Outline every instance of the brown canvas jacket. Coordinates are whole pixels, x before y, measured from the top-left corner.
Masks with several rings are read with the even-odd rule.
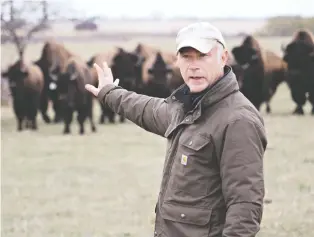
[[[259,230],[263,211],[264,185],[263,170],[263,157],[267,144],[266,134],[263,119],[255,108],[243,95],[240,91],[235,76],[230,67],[226,66],[227,72],[202,98],[191,112],[185,114],[180,99],[184,85],[174,91],[170,97],[165,99],[151,97],[137,94],[114,85],[107,85],[99,92],[98,99],[118,114],[122,114],[131,121],[148,131],[167,138],[168,142],[160,191],[156,207],[155,236],[180,237],[222,237],[248,237],[255,236]]]

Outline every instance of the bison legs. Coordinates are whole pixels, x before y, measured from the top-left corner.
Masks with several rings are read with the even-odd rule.
[[[93,118],[93,99],[92,97],[88,95],[89,97],[88,101],[87,108],[86,108],[88,112],[88,116],[90,123],[92,132],[96,132],[96,128]]]
[[[81,135],[85,133],[84,124],[85,121],[87,116],[87,108],[81,108],[83,109],[79,109],[78,112],[77,120],[79,123],[80,128],[79,132]]]
[[[106,123],[105,122],[106,110],[104,106],[104,104],[103,106],[100,102],[101,112],[99,123],[102,124]]]
[[[22,114],[17,114],[17,131],[22,131],[23,129],[23,125],[24,115]],[[26,122],[28,122],[27,120]]]
[[[268,89],[266,88],[264,92],[265,96],[266,110],[267,114],[270,114],[271,112],[271,108],[270,103],[272,98],[274,94],[274,91],[272,89]]]
[[[306,93],[302,88],[294,87],[295,88],[291,88],[291,94],[293,101],[297,104],[296,108],[293,112],[293,114],[303,115],[304,114],[303,107],[306,101]]]
[[[48,102],[48,96],[46,92],[44,90],[41,95],[40,104],[40,109],[42,116],[43,119],[45,123],[49,124],[51,121],[48,115],[47,116]]]
[[[68,108],[65,110],[64,117],[64,124],[65,124],[63,133],[65,134],[69,134],[70,132],[70,125],[72,121],[73,116],[73,112],[74,112],[72,108]]]
[[[286,72],[285,71],[280,69],[272,73],[267,77],[266,75],[266,83],[264,83],[264,92],[263,92],[266,96],[265,100],[266,104],[266,111],[268,114],[272,112],[271,111],[270,102],[276,92],[278,87],[281,83],[285,81],[286,76]]]
[[[114,117],[115,117],[115,113],[109,108],[103,105],[101,105],[102,113],[100,117],[100,122],[98,123],[103,124],[104,124],[105,117],[107,116],[109,120],[110,123],[114,123],[115,122]]]
[[[309,82],[310,85],[309,86],[309,94],[308,99],[312,106],[312,109],[311,114],[314,115],[314,78],[313,76],[313,80],[311,77],[310,79],[312,80],[310,84]]]
[[[270,91],[268,96],[267,96],[265,101],[266,105],[266,110],[267,114],[270,114],[272,112],[270,104],[271,100],[273,96],[273,93]]]
[[[120,122],[123,123],[125,122],[125,117],[121,115],[120,116]]]
[[[99,104],[101,108],[101,113],[100,117],[99,124],[104,124],[105,122],[105,113],[104,109],[105,111],[104,105],[100,104],[102,103],[100,101]]]
[[[89,116],[88,115],[90,123],[91,124],[91,128],[92,132],[96,132],[96,128],[93,118],[93,109],[91,108],[90,107]]]
[[[36,120],[39,106],[40,102],[40,95],[36,93],[32,92],[30,92],[27,101],[28,101],[27,112],[27,119],[30,123],[30,127],[32,130],[36,130],[38,129],[37,125],[37,121]]]
[[[267,102],[266,105],[266,111],[269,115],[271,112],[271,108],[269,102]]]
[[[18,122],[17,120],[18,125],[17,123],[17,129],[18,131],[22,131],[23,117],[18,117]]]
[[[111,109],[107,109],[107,112],[106,110],[108,118],[110,123],[115,123],[115,114]]]
[[[63,116],[62,113],[62,109],[60,101],[58,97],[58,93],[56,89],[52,90],[49,89],[49,93],[48,98],[51,99],[53,106],[54,114],[54,123],[58,123],[62,121]]]
[[[292,99],[296,104],[297,105],[295,111],[294,109],[293,114],[303,115],[304,114],[303,107],[305,105],[306,101],[306,92],[307,90],[304,76],[302,75],[298,75],[297,77],[295,76],[290,78],[289,81],[289,85]]]
[[[57,100],[57,99],[53,101],[53,108],[55,112],[54,123],[58,123],[62,121],[62,115],[61,108],[59,100]]]
[[[308,98],[312,106],[311,114],[314,115],[314,91],[313,91],[309,93],[309,98]]]
[[[100,124],[104,124],[105,116],[103,113],[101,113],[99,122]]]
[[[16,116],[17,122],[17,131],[22,131],[23,127],[23,121],[25,116],[24,112],[26,109],[25,100],[15,99],[14,97],[13,105],[13,109]]]
[[[89,119],[91,126],[91,128],[92,132],[96,132],[96,128],[95,124],[93,120],[93,118],[92,111],[90,115],[89,114]]]

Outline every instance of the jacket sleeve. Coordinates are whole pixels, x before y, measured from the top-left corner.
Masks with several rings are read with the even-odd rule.
[[[220,163],[222,184],[222,189],[227,208],[226,219],[223,231],[223,237],[254,237],[260,229],[260,225],[263,211],[264,186],[263,169],[263,158],[267,143],[265,132],[262,125],[244,118],[231,122],[225,130],[224,141]]]
[[[163,137],[168,127],[169,116],[168,111],[168,105],[163,98],[159,98],[151,97],[144,95],[138,94],[134,92],[126,90],[118,86],[112,85],[107,85],[103,88],[102,88],[97,97],[101,103],[105,106],[107,106],[116,113],[125,117],[137,125],[148,131],[157,134]]]

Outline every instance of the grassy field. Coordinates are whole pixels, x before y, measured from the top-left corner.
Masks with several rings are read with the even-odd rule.
[[[87,135],[79,136],[77,123],[72,124],[72,136],[62,136],[63,125],[45,125],[39,115],[39,132],[24,131],[20,133],[16,132],[16,123],[11,107],[2,107],[1,116],[2,170],[2,236],[8,237],[37,236],[53,237],[58,236],[76,237],[107,236],[121,237],[126,236],[152,236],[154,219],[154,208],[158,193],[164,159],[166,141],[162,138],[146,132],[132,123],[97,126],[97,133],[90,133],[90,124],[86,123]],[[314,117],[309,115],[310,107],[308,103],[305,109],[306,115],[301,117],[289,115],[294,108],[286,85],[282,83],[272,102],[273,115],[266,115],[263,106],[262,111],[265,120],[269,143],[265,158],[266,205],[259,237],[307,237],[312,235],[314,231],[314,184],[313,180],[314,162],[314,137],[310,130],[313,126]],[[94,53],[112,46],[113,42],[98,42],[94,44],[67,44],[66,46],[78,53],[86,59]],[[114,42],[131,49],[138,41],[149,42],[170,50],[174,45],[167,39],[161,40],[137,39],[131,42]],[[288,39],[260,39],[264,46],[279,52],[281,43]],[[15,54],[12,47],[2,47],[2,63],[8,63]],[[39,57],[40,45],[30,45],[26,55],[29,60]],[[99,114],[99,106],[95,102],[95,111]],[[228,41],[229,45],[235,44],[239,41]],[[98,116],[94,119],[98,122]]]

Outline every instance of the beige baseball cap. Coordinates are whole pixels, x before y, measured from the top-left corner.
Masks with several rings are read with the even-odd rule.
[[[189,25],[180,29],[177,35],[176,40],[176,49],[178,53],[181,48],[186,47],[190,47],[194,48],[204,54],[209,52],[215,45],[217,41],[222,44],[224,48],[226,48],[226,44],[221,32],[217,28],[211,24],[207,22],[198,22]]]

